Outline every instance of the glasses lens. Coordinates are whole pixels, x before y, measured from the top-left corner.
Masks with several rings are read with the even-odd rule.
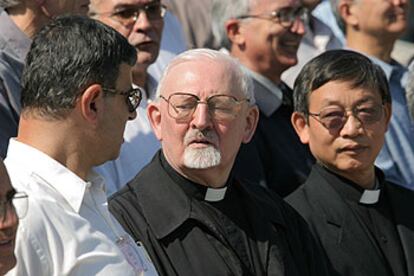
[[[369,107],[361,107],[356,110],[356,115],[361,122],[365,124],[371,124],[377,122],[382,118],[383,112],[383,107],[384,106],[380,105],[379,106]]]
[[[344,110],[336,108],[329,108],[321,111],[319,115],[319,118],[322,124],[328,129],[332,130],[336,130],[342,128],[344,123],[346,119]]]
[[[140,88],[135,88],[133,89],[132,89],[128,96],[128,101],[129,111],[132,112],[136,110],[140,103],[142,98],[142,92]]]
[[[169,113],[173,118],[180,119],[185,119],[190,117],[194,111],[196,107],[198,102],[198,98],[196,96],[188,94],[174,94],[169,97],[168,103],[169,101]]]
[[[13,205],[19,218],[21,219],[25,217],[27,213],[28,207],[28,197],[26,193],[22,192],[17,192],[19,193],[16,193],[12,200]]]
[[[125,26],[127,26],[131,25],[135,23],[135,19],[137,14],[137,11],[136,10],[131,8],[132,9],[125,9],[118,11],[113,14],[112,13],[112,18],[120,23]]]
[[[305,18],[306,9],[302,7],[300,7],[298,8],[293,9],[291,8],[281,9],[279,12],[279,18],[282,26],[286,27],[290,27],[294,23],[297,18],[299,18],[302,20],[306,19]]]
[[[230,96],[223,95],[220,95],[216,96],[212,96],[208,101],[208,107],[210,112],[213,116],[215,119],[222,120],[229,119],[233,119],[239,110],[240,108],[239,102],[234,98]]]
[[[153,3],[155,4],[150,4],[145,6],[144,9],[147,16],[149,20],[157,20],[162,18],[164,14],[164,9],[160,3]]]

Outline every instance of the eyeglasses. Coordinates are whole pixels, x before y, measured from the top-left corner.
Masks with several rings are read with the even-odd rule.
[[[133,26],[138,19],[141,12],[144,12],[148,20],[153,21],[161,20],[164,16],[166,12],[166,7],[159,2],[155,2],[147,4],[141,7],[127,8],[120,9],[114,12],[105,12],[101,13],[91,12],[89,16],[101,15],[110,17],[124,26],[127,27]]]
[[[28,201],[28,197],[26,193],[22,192],[17,192],[14,190],[8,193],[5,200],[1,200],[0,203],[0,222],[3,224],[9,221],[12,217],[16,215],[16,213],[19,218],[23,218],[26,215],[27,211]]]
[[[337,131],[343,128],[348,119],[349,115],[345,109],[338,107],[333,107],[324,109],[318,113],[308,113],[308,115],[312,116],[326,128],[333,131]],[[383,116],[384,112],[384,105],[374,105],[376,106],[365,107],[355,106],[351,111],[353,116],[359,120],[363,125],[370,125],[375,123],[381,120]]]
[[[168,99],[161,95],[160,98],[164,99],[168,104],[168,112],[170,116],[177,120],[181,122],[188,122],[191,118],[197,108],[198,104],[206,104],[208,108],[209,113],[212,118],[217,121],[230,121],[236,117],[241,108],[241,103],[245,102],[249,102],[250,100],[246,98],[238,101],[235,97],[228,95],[215,95],[208,97],[206,101],[201,101],[199,97],[195,95],[187,93],[180,93],[180,92],[169,95]]]
[[[308,11],[305,7],[289,8],[283,8],[279,10],[273,11],[271,13],[254,15],[243,15],[236,18],[239,19],[256,18],[260,19],[271,20],[276,22],[280,24],[284,27],[286,28],[290,28],[297,19],[298,18],[299,18],[303,21],[307,20],[308,12]]]
[[[126,97],[125,97],[127,105],[128,105],[128,110],[130,113],[134,112],[139,105],[142,99],[142,95],[144,92],[143,88],[139,87],[135,88],[132,88],[127,91],[123,92],[121,90],[121,92],[115,89],[107,88],[102,88],[103,91],[117,95],[128,96]]]

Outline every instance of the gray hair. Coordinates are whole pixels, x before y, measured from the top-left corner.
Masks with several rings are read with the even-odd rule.
[[[247,15],[249,13],[251,6],[257,0],[212,0],[212,8],[211,12],[212,18],[212,31],[215,38],[219,45],[228,49],[231,47],[231,43],[227,36],[227,32],[225,26],[226,22],[232,18],[236,18],[243,15]]]
[[[165,80],[173,68],[180,64],[191,61],[206,59],[219,63],[228,68],[228,72],[232,74],[233,79],[237,85],[236,89],[242,91],[246,98],[250,100],[250,105],[255,104],[255,100],[253,90],[253,83],[251,78],[248,74],[243,68],[244,68],[239,62],[239,61],[227,54],[219,51],[205,48],[201,48],[199,49],[194,49],[186,51],[175,57],[168,65],[165,69],[158,85],[156,94],[158,98],[163,90]]]
[[[3,9],[14,7],[20,5],[22,2],[22,0],[0,0],[0,8],[4,8]]]

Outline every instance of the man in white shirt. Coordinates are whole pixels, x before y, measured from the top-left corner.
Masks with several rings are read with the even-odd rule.
[[[17,265],[9,275],[143,275],[156,275],[155,271],[142,246],[137,246],[108,211],[104,180],[91,168],[118,157],[126,122],[136,117],[136,108],[141,101],[141,88],[131,88],[131,69],[136,61],[136,50],[119,34],[105,25],[84,17],[60,17],[44,27],[35,37],[28,55],[22,79],[22,111],[17,138],[11,140],[7,155],[6,165],[9,171],[13,186],[29,195],[28,213],[20,222],[16,240]]]

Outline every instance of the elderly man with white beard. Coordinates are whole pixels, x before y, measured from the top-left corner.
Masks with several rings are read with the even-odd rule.
[[[157,99],[148,106],[147,114],[155,134],[161,142],[162,148],[154,157],[150,164],[120,191],[110,198],[110,209],[138,244],[143,244],[160,275],[328,275],[324,256],[311,236],[306,224],[298,214],[270,191],[254,183],[247,183],[236,178],[231,172],[240,144],[249,142],[256,128],[259,113],[252,91],[252,81],[242,70],[240,64],[230,56],[213,50],[199,49],[187,51],[176,57],[166,69],[158,87]]]

